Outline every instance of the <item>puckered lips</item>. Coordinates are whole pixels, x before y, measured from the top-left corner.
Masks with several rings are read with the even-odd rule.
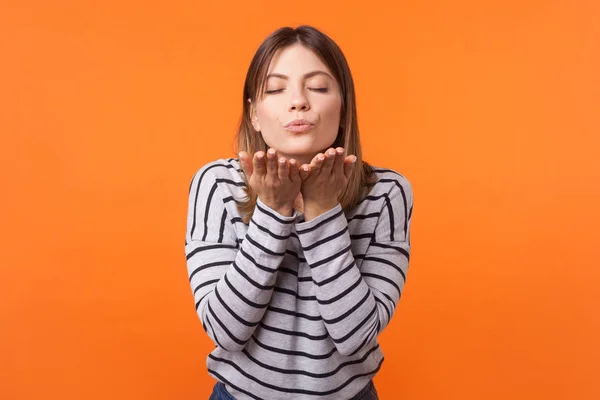
[[[285,129],[292,132],[297,133],[305,132],[313,128],[315,124],[310,121],[303,119],[295,119],[284,126]]]

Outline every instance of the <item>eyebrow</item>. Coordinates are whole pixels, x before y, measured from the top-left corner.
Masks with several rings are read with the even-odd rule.
[[[315,71],[310,72],[303,75],[303,78],[306,79],[318,75],[324,75],[332,79],[331,75],[324,71],[319,70],[315,70]],[[269,78],[274,77],[283,79],[287,80],[288,76],[282,74],[276,73],[272,73],[267,75],[266,79],[268,80]]]

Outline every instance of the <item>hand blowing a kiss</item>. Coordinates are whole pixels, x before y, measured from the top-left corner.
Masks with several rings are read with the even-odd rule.
[[[263,151],[256,152],[252,158],[244,151],[240,152],[240,161],[248,182],[252,189],[265,204],[282,215],[291,216],[293,212],[295,203],[302,209],[306,223],[338,205],[340,196],[347,184],[349,177],[357,157],[353,155],[346,156],[343,148],[339,147],[336,149],[330,148],[326,152],[317,154],[310,163],[299,166],[295,159],[277,158],[277,151],[272,148],[267,151],[266,157]]]

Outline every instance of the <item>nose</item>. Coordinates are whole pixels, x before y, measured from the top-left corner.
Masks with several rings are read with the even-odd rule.
[[[289,107],[289,111],[307,111],[310,107],[307,99],[301,91],[297,91],[297,92],[293,94],[290,103]]]

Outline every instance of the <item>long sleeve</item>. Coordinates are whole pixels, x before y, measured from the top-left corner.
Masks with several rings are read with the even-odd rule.
[[[410,225],[412,210],[412,189],[407,180],[395,185],[385,194],[379,197],[383,199],[375,231],[365,255],[353,255],[348,223],[340,204],[325,213],[310,221],[296,224],[297,233],[313,278],[318,306],[327,330],[340,353],[344,355],[353,355],[372,342],[390,321],[400,298],[405,282],[409,264],[410,248]],[[355,262],[362,257],[360,269]]]
[[[223,197],[223,188],[219,185],[230,184],[240,186],[244,183],[216,177],[215,170],[219,168],[226,169],[226,165],[213,163],[202,167],[192,179],[189,198],[185,250],[188,275],[196,306],[197,313],[204,329],[216,345],[230,351],[242,350],[262,318],[271,299],[278,269],[285,255],[286,243],[290,235],[296,215],[290,217],[282,216],[258,200],[244,239],[239,244],[233,224],[225,206],[227,198]]]

